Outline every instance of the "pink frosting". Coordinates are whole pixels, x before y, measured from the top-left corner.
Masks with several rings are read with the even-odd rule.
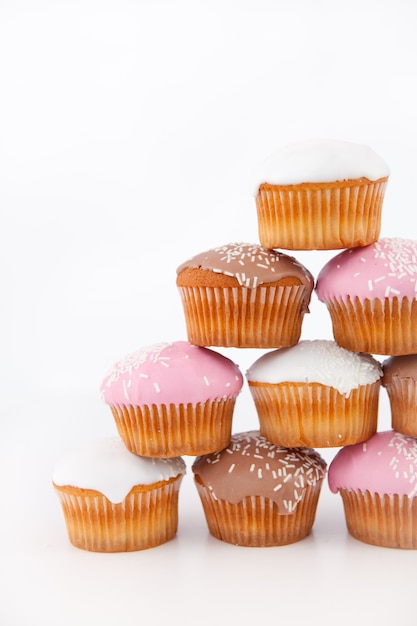
[[[102,382],[101,393],[103,400],[110,405],[133,405],[137,406],[171,404],[195,404],[211,400],[237,396],[243,386],[243,377],[238,367],[228,358],[208,348],[194,346],[184,340],[175,342],[155,344],[141,349],[118,361]]]
[[[317,277],[316,290],[317,296],[321,301],[326,302],[336,299],[347,299],[347,297],[358,297],[360,300],[391,297],[407,297],[411,299],[417,298],[417,241],[399,238],[383,238],[372,244],[364,247],[349,249],[345,250],[334,257],[324,266]]]
[[[331,491],[335,493],[340,489],[357,490],[380,494],[416,496],[417,492],[417,440],[391,430],[377,433],[366,442],[344,447],[336,455],[329,467],[328,474],[328,481]]]

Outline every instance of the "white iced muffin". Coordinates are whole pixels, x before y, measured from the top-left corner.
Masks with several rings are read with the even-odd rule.
[[[291,143],[283,147],[259,164],[253,174],[253,194],[256,200],[260,244],[266,248],[284,248],[294,250],[307,249],[340,249],[367,245],[377,240],[380,232],[382,205],[390,170],[386,162],[368,146],[339,140],[318,139]]]
[[[106,438],[86,443],[63,457],[57,464],[53,472],[52,481],[61,504],[70,542],[78,548],[99,552],[116,552],[141,550],[162,544],[176,536],[178,521],[178,497],[180,485],[186,468],[183,458],[161,459],[142,457],[130,453],[119,438]]]
[[[370,355],[351,352],[337,345],[333,340],[303,340],[294,346],[268,352],[255,361],[245,374],[257,409],[261,433],[274,443],[284,446],[335,447],[352,444],[367,439],[376,431],[380,388],[382,373],[381,365]]]

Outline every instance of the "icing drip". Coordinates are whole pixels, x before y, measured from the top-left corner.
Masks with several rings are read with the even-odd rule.
[[[142,348],[117,362],[102,382],[101,389],[102,400],[111,405],[137,405],[135,406],[190,403],[195,404],[206,401],[238,396],[243,384],[243,377],[238,367],[229,359],[213,350],[203,347],[198,347],[184,341],[168,343],[160,343]]]
[[[177,476],[185,474],[186,468],[185,463],[181,457],[162,459],[143,457],[130,453],[118,437],[101,439],[85,443],[77,449],[67,454],[59,461],[54,469],[52,479],[54,484],[58,486],[68,486],[99,491],[105,495],[111,502],[116,503],[122,502],[135,485],[148,485],[161,481],[165,481]]]
[[[417,355],[402,355],[400,356],[392,356],[386,359],[383,363],[383,375],[382,384],[385,386],[396,382],[397,380],[407,378],[417,381]]]
[[[253,173],[252,194],[256,197],[260,184],[265,183],[277,185],[290,185],[306,183],[332,182],[363,178],[374,181],[389,176],[391,168],[369,146],[343,141],[322,139],[291,143],[281,148],[259,164]]]
[[[354,248],[346,250],[338,254],[323,267],[318,276],[316,286],[316,291],[320,300],[327,301],[337,298],[345,299],[349,296],[358,298],[362,300],[378,298],[405,297],[415,299],[417,295],[417,241],[399,238],[383,238],[373,244],[360,248]]]
[[[214,498],[236,503],[250,495],[262,495],[276,502],[281,514],[291,514],[304,496],[307,486],[313,486],[324,478],[326,471],[326,463],[315,450],[308,448],[285,448],[271,443],[257,431],[247,431],[233,436],[228,447],[222,451],[198,457],[191,468],[211,492]]]
[[[352,352],[337,345],[335,341],[325,340],[301,341],[294,346],[271,351],[263,355],[253,363],[246,374],[248,381],[275,384],[285,382],[315,382],[336,388],[339,392],[348,396],[352,390],[359,386],[373,383],[381,378],[382,372],[380,364],[370,355]]]
[[[338,452],[329,467],[328,480],[331,491],[335,493],[340,489],[368,491],[372,493],[406,495],[411,497],[417,495],[417,440],[391,430],[378,433],[365,442],[345,447]]]
[[[269,250],[255,244],[239,243],[230,243],[198,254],[178,267],[177,274],[187,268],[201,268],[236,278],[239,284],[244,287],[255,288],[259,285],[278,281],[284,277],[296,276],[306,288],[311,291],[313,284],[313,279],[309,271],[293,257],[274,250]]]

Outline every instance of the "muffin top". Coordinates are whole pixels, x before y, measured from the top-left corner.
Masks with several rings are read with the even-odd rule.
[[[57,486],[69,486],[78,488],[95,490],[102,493],[113,503],[119,503],[123,501],[133,487],[140,485],[149,485],[185,474],[186,468],[184,460],[180,457],[168,459],[142,457],[129,452],[122,441],[117,437],[110,437],[87,442],[65,455],[55,466],[52,477],[53,483]]]
[[[195,458],[192,468],[193,472],[211,492],[214,498],[236,504],[249,496],[264,496],[274,501],[278,506],[280,514],[291,514],[304,496],[307,487],[315,485],[324,478],[326,471],[326,463],[314,449],[301,447],[297,448],[286,448],[271,443],[256,430],[233,435],[230,443],[224,450]]]
[[[312,183],[333,182],[364,178],[373,181],[389,176],[390,169],[386,162],[369,147],[365,145],[340,140],[320,139],[310,140],[290,143],[282,147],[260,163],[253,173],[252,194],[256,197],[260,185],[265,183],[275,185],[290,185],[306,183]]]
[[[417,355],[402,355],[400,356],[392,356],[383,361],[382,365],[383,373],[382,384],[385,386],[395,383],[398,379],[410,379],[416,381],[417,379]]]
[[[185,341],[178,341],[154,344],[140,349],[117,362],[104,379],[100,388],[102,399],[108,404],[142,406],[154,404],[158,406],[165,404],[194,404],[237,396],[243,386],[243,377],[237,365],[228,358],[208,348],[195,346]]]
[[[331,491],[335,493],[340,489],[368,491],[372,494],[376,493],[381,494],[416,496],[417,490],[417,440],[391,430],[377,433],[365,442],[345,447],[338,452],[329,467],[328,480]]]
[[[406,297],[414,300],[417,296],[417,241],[403,238],[382,238],[369,246],[348,249],[338,254],[325,264],[318,276],[316,284],[316,292],[319,299],[324,302],[330,301],[334,299],[345,300],[349,297],[356,297],[363,301],[367,299],[401,298]]]
[[[333,387],[343,394],[348,396],[352,390],[362,385],[371,384],[379,380],[383,374],[380,364],[371,355],[353,352],[341,347],[333,340],[304,340],[293,346],[270,351],[258,358],[250,367],[246,373],[246,377],[250,383],[264,383],[277,384],[285,382],[310,383],[314,382]]]
[[[297,279],[306,289],[311,294],[314,284],[314,280],[310,272],[292,256],[270,249],[266,249],[257,244],[237,243],[230,243],[198,254],[180,265],[177,269],[177,276],[186,270],[193,269],[205,270],[233,278],[234,278],[241,287],[255,288],[260,285],[276,282],[289,277]]]

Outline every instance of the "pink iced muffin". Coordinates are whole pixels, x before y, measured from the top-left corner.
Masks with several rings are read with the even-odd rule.
[[[231,437],[232,418],[236,399],[243,385],[243,378],[238,366],[226,357],[208,348],[194,346],[184,340],[175,342],[155,344],[145,347],[117,362],[105,378],[101,386],[102,398],[111,408],[119,434],[130,451],[139,455],[154,457],[170,457],[203,454],[227,447]]]
[[[332,258],[320,271],[315,287],[318,298],[327,305],[332,322],[334,338],[339,345],[353,351],[385,355],[397,355],[417,353],[417,241],[403,238],[383,238],[364,248],[348,249]]]
[[[386,547],[413,549],[417,549],[417,440],[391,430],[375,434],[366,442],[342,448],[331,462],[328,473],[328,482],[332,492],[341,494],[344,507],[348,532],[355,538],[369,544]]]

